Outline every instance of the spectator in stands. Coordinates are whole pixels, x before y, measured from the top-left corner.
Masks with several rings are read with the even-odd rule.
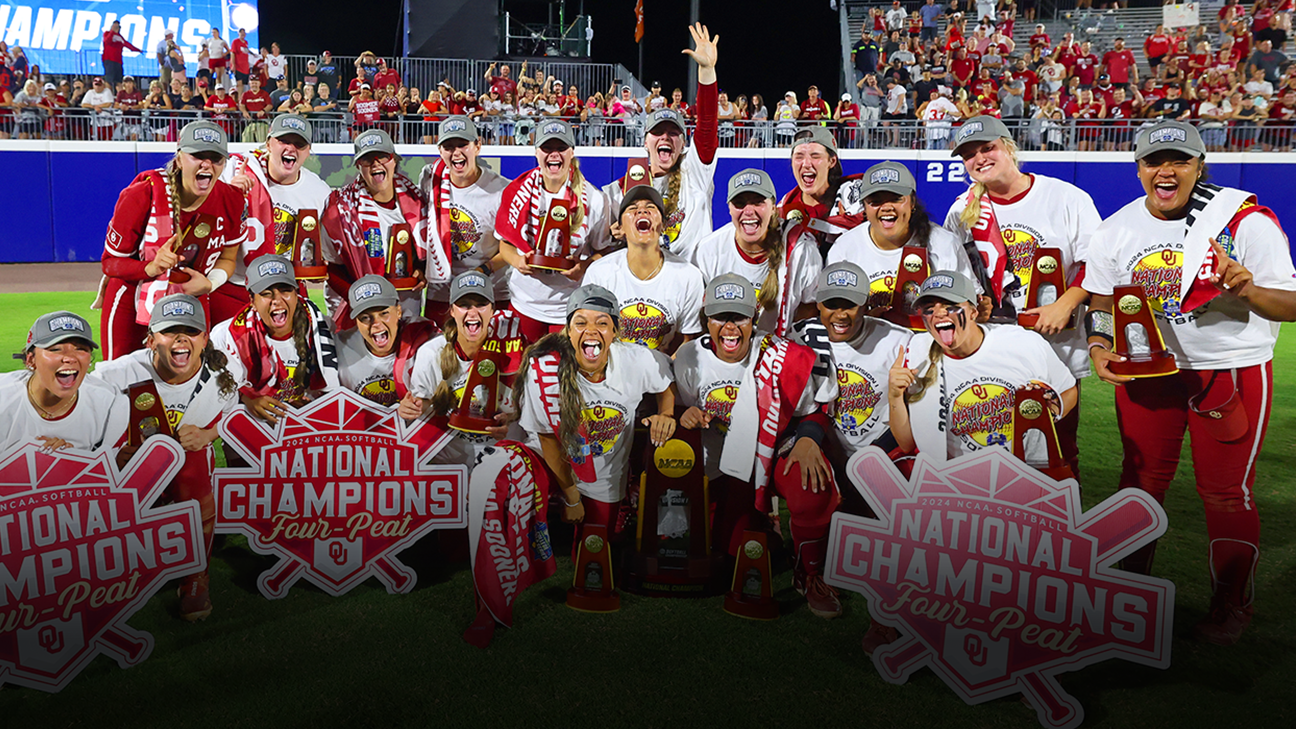
[[[348,110],[353,114],[354,118],[352,129],[354,138],[364,131],[376,127],[379,121],[380,113],[379,102],[373,95],[372,86],[368,83],[361,83],[359,90],[359,94],[351,99]]]
[[[918,12],[922,20],[920,39],[924,44],[934,43],[938,36],[938,21],[943,15],[943,9],[933,0],[926,0],[926,4],[919,8]]]
[[[337,114],[338,106],[332,95],[332,91],[327,83],[321,82],[316,87],[317,91],[313,103],[313,110],[309,117],[312,122],[312,142],[334,142],[338,141],[340,126],[337,122],[339,115]]]
[[[1279,51],[1274,50],[1272,41],[1267,38],[1258,43],[1255,51],[1247,62],[1247,72],[1249,76],[1257,69],[1263,70],[1265,80],[1277,85],[1279,78],[1279,68],[1288,61],[1286,55]]]
[[[326,84],[329,91],[328,99],[336,99],[338,88],[338,76],[337,67],[332,57],[331,52],[326,50],[321,55],[316,63],[317,89],[317,97],[321,97],[323,89],[319,84]]]
[[[1039,48],[1046,50],[1051,50],[1052,46],[1052,42],[1050,37],[1046,31],[1044,24],[1036,24],[1034,32],[1029,39],[1029,44],[1032,49]]]
[[[237,109],[238,98],[228,94],[228,89],[224,83],[217,83],[214,88],[214,94],[208,97],[204,106],[211,114],[211,118],[225,130],[227,135],[232,135],[233,126],[231,122],[232,116]]]
[[[823,118],[831,118],[831,110],[827,104],[819,95],[819,91],[817,86],[812,85],[808,88],[807,97],[800,105],[799,119],[804,122],[816,123]]]
[[[1244,93],[1234,93],[1232,103],[1233,151],[1237,152],[1250,150],[1257,140],[1258,127],[1263,123],[1265,116],[1263,111],[1256,105],[1253,97]]]
[[[859,133],[861,113],[859,105],[855,103],[850,94],[843,94],[833,114],[833,118],[838,126],[838,138],[840,146],[848,148],[858,148],[862,138]]]
[[[977,13],[977,20],[980,22],[987,22],[991,24],[995,23],[997,19],[995,8],[996,4],[995,0],[975,0],[975,6]]]
[[[115,99],[115,94],[102,77],[96,77],[92,81],[91,88],[84,96],[82,102],[82,108],[90,109],[94,115],[95,138],[101,140],[108,140],[112,138],[114,123],[114,116],[113,111]],[[2,93],[8,93],[6,88]]]
[[[249,82],[250,66],[250,50],[246,38],[246,29],[239,27],[237,36],[230,44],[230,61],[233,71],[236,92],[240,97],[244,94],[245,85]]]
[[[899,0],[893,0],[890,8],[884,13],[884,18],[886,29],[889,33],[895,31],[904,31],[907,15]]]
[[[684,100],[683,91],[679,88],[675,88],[672,93],[671,100],[668,106],[680,113],[683,118],[688,119],[692,118],[693,114],[692,109],[688,103]]]
[[[516,94],[517,87],[517,83],[511,76],[511,70],[508,64],[503,65],[500,69],[499,75],[495,75],[496,63],[491,63],[485,74],[488,88],[493,91],[497,91],[502,98],[505,93]]]
[[[158,78],[164,87],[170,84],[171,74],[172,73],[169,61],[170,47],[174,45],[174,30],[167,29],[162,40],[159,41],[155,48],[155,59],[159,67]]]
[[[379,89],[386,89],[389,85],[399,89],[403,86],[400,74],[394,69],[388,67],[386,60],[380,58],[378,62],[378,70],[375,75],[373,81],[374,88]]]
[[[202,111],[205,107],[205,100],[201,95],[194,93],[192,89],[186,84],[180,86],[181,103],[178,107],[178,115],[181,120],[195,119],[199,117]]]
[[[272,108],[278,109],[283,103],[290,93],[288,78],[282,77],[276,80],[276,88],[269,93]]]
[[[52,83],[45,83],[43,89],[43,95],[38,103],[45,110],[44,135],[46,139],[63,139],[66,135],[66,128],[65,111],[68,105],[68,98]]]
[[[1187,121],[1191,117],[1192,105],[1188,100],[1182,97],[1182,86],[1178,83],[1168,83],[1163,86],[1166,92],[1166,97],[1153,101],[1149,106],[1148,117],[1161,120]]]
[[[272,105],[272,97],[261,88],[260,78],[249,78],[248,83],[248,90],[239,95],[239,109],[244,119],[249,123],[245,129],[242,141],[260,143],[265,141],[269,128],[269,112],[279,107]]]
[[[1239,4],[1238,0],[1225,0],[1224,6],[1218,11],[1218,21],[1219,31],[1221,35],[1227,34],[1233,29],[1242,21],[1246,14],[1245,8]]]
[[[221,36],[219,28],[213,27],[210,36],[206,41],[208,67],[213,79],[217,84],[224,85],[228,88],[229,81],[228,64],[229,46]]]
[[[287,74],[287,59],[282,55],[280,47],[277,42],[273,42],[270,46],[269,53],[264,58],[266,74],[269,79],[276,82],[282,78],[286,78]]]
[[[114,20],[111,24],[109,30],[104,32],[102,41],[103,45],[101,57],[104,68],[104,77],[111,92],[123,78],[122,54],[125,47],[138,53],[143,51],[135,46],[120,33],[121,25],[120,21]]]
[[[1222,100],[1222,92],[1218,89],[1211,89],[1208,93],[1207,98],[1198,106],[1197,115],[1200,121],[1197,126],[1208,152],[1221,152],[1226,150],[1227,144],[1227,122],[1231,115],[1231,108],[1227,101]]]
[[[952,122],[960,118],[959,108],[947,97],[941,94],[940,89],[934,89],[929,92],[929,98],[918,108],[916,116],[924,122],[926,138],[926,150],[940,150],[948,148],[951,135]]]
[[[1051,55],[1045,55],[1043,62],[1037,69],[1039,84],[1046,94],[1060,91],[1067,76],[1066,68]]]
[[[877,72],[880,60],[880,48],[877,42],[865,31],[851,51],[851,61],[855,71],[855,78],[857,82],[867,74]]]
[[[1265,151],[1290,151],[1293,139],[1293,129],[1296,125],[1296,88],[1287,88],[1280,99],[1274,102],[1269,108],[1263,136]]]
[[[1131,83],[1138,84],[1138,71],[1135,59],[1132,52],[1125,45],[1124,38],[1117,38],[1114,43],[1113,49],[1105,53],[1103,57],[1100,72],[1109,75],[1113,84],[1121,87],[1130,88]]]
[[[1001,79],[1001,85],[998,91],[998,97],[1003,118],[1007,120],[1019,119],[1025,116],[1026,86],[1024,80],[1018,78],[1010,71],[1005,71]]]
[[[314,86],[318,84],[320,80],[318,69],[318,62],[314,59],[310,59],[307,63],[306,69],[301,79],[298,83],[299,87]]]
[[[860,107],[861,120],[866,128],[872,128],[881,117],[882,110],[885,104],[885,91],[879,86],[876,74],[869,73],[857,84]]]
[[[350,80],[348,88],[348,96],[352,98],[358,97],[362,86],[370,83],[365,71],[362,67],[357,67],[355,73],[355,77]],[[372,90],[372,84],[370,86]]]
[[[36,80],[28,79],[17,95],[13,96],[10,105],[18,115],[16,130],[18,139],[37,139],[41,137],[42,124],[45,112],[40,105],[40,92]]]
[[[909,114],[907,89],[894,78],[887,78],[887,103],[886,110],[882,116],[882,127],[890,128],[887,134],[890,146],[896,147],[907,146],[902,144],[902,129]]]
[[[659,81],[653,81],[650,91],[644,102],[644,109],[649,113],[659,110],[667,106],[667,100],[663,94],[661,85]]]
[[[373,82],[379,69],[378,58],[370,51],[364,51],[355,59],[355,67],[357,71],[357,76],[367,82]]]
[[[141,107],[151,118],[149,125],[155,141],[164,141],[167,135],[168,129],[170,123],[169,112],[172,108],[166,89],[160,80],[153,80],[149,86],[149,91],[141,103]],[[158,113],[149,114],[154,111]]]
[[[518,82],[519,90],[523,92],[527,91],[531,91],[533,95],[532,100],[536,99],[535,94],[541,94],[546,93],[546,88],[549,82],[553,81],[553,76],[546,77],[543,70],[539,68],[536,69],[533,77],[527,77],[527,63],[524,61],[521,67],[520,77]]]
[[[1158,24],[1153,32],[1144,40],[1144,52],[1151,71],[1155,75],[1160,65],[1173,48],[1173,39],[1165,33],[1164,25]]]

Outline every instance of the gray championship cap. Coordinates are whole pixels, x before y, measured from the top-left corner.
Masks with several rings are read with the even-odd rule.
[[[348,302],[352,319],[365,311],[375,309],[385,309],[399,304],[399,296],[394,286],[386,278],[374,274],[370,274],[357,279],[351,286],[348,293]]]
[[[605,313],[619,320],[620,310],[616,296],[606,288],[593,284],[587,284],[577,289],[568,300],[566,318],[568,322],[578,310],[587,310]]]
[[[188,123],[181,131],[178,146],[181,152],[196,154],[207,152],[216,152],[224,156],[228,156],[228,137],[224,129],[213,122],[201,120]]]
[[[277,138],[291,134],[295,134],[302,137],[308,145],[312,143],[312,130],[310,122],[298,114],[283,114],[272,119],[267,137]]]
[[[743,193],[754,192],[759,194],[766,198],[776,198],[776,192],[773,184],[769,176],[763,169],[749,168],[743,170],[731,177],[728,184],[727,201],[732,202],[735,197]]]
[[[927,298],[934,298],[948,303],[959,304],[966,302],[975,306],[977,302],[977,293],[973,281],[963,274],[956,271],[946,270],[942,270],[932,273],[921,285],[918,295],[918,301]]]
[[[833,134],[824,126],[816,124],[805,129],[799,130],[794,137],[792,151],[802,144],[811,143],[818,143],[824,146],[831,155],[837,156],[838,152]]]
[[[665,218],[665,206],[661,195],[652,185],[646,184],[632,186],[623,196],[618,213],[618,220],[635,202],[646,200],[654,204]]]
[[[93,336],[93,331],[89,322],[82,317],[72,312],[64,310],[41,315],[30,328],[24,353],[36,347],[47,348],[68,340],[77,339],[87,342],[94,348],[98,348]]]
[[[545,143],[551,140],[559,140],[571,147],[575,147],[575,137],[570,125],[566,121],[555,120],[542,123],[536,133],[535,147],[539,148]]]
[[[178,327],[188,327],[204,332],[208,330],[205,312],[200,301],[195,297],[181,293],[164,296],[153,305],[148,329],[153,332],[159,332]]]
[[[396,154],[394,145],[388,133],[380,129],[370,129],[357,136],[354,141],[354,147],[353,164],[358,162],[364,155],[376,152],[384,152],[392,155]]]
[[[839,261],[824,268],[819,276],[816,297],[817,303],[823,303],[832,299],[843,299],[857,306],[866,304],[870,296],[870,283],[867,276],[856,264],[845,261]]]
[[[1181,152],[1192,157],[1204,158],[1206,150],[1198,131],[1193,125],[1177,121],[1164,121],[1156,124],[1142,131],[1137,138],[1135,149],[1135,161],[1140,160],[1152,154],[1166,150]]]
[[[296,280],[292,263],[287,257],[276,254],[268,254],[253,260],[247,267],[247,282],[246,287],[250,294],[256,294],[280,284],[296,289],[298,284]]]
[[[864,174],[863,199],[879,192],[889,192],[903,196],[914,195],[916,188],[916,183],[912,174],[906,166],[897,162],[885,161],[870,167]]]
[[[1012,138],[1011,133],[1006,126],[999,118],[984,115],[970,118],[959,127],[955,136],[954,147],[950,156],[955,157],[960,156],[958,150],[964,143],[977,142],[986,142],[1005,137]]]
[[[443,144],[448,140],[460,139],[471,143],[479,139],[478,131],[474,122],[468,116],[456,115],[448,118],[441,122],[439,128],[439,144]]]
[[[751,282],[736,273],[728,273],[716,277],[707,283],[704,294],[703,312],[708,317],[729,313],[737,314],[745,317],[754,318],[758,307],[755,289]]]
[[[663,108],[651,113],[648,118],[646,129],[650,132],[662,123],[669,123],[674,125],[682,132],[686,132],[686,127],[684,122],[678,111],[670,108]]]
[[[449,302],[454,304],[467,295],[476,295],[493,304],[495,303],[494,287],[489,277],[476,270],[470,270],[459,275],[453,280],[450,290]]]

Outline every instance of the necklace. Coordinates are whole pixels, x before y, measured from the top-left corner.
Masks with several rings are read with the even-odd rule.
[[[61,413],[57,414],[46,409],[39,404],[36,398],[32,393],[30,384],[32,380],[30,380],[26,389],[29,401],[36,409],[43,420],[54,420],[66,415],[75,405],[79,396],[79,391],[75,393]]]

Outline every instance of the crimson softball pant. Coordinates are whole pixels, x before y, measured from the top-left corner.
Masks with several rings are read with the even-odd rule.
[[[112,360],[143,348],[147,333],[147,327],[136,322],[136,283],[117,278],[109,277],[106,282],[102,303],[100,331],[102,354],[104,361]]]
[[[771,488],[785,501],[789,512],[796,571],[806,575],[821,574],[827,547],[827,538],[833,514],[841,500],[835,482],[817,493],[802,487],[799,467],[794,467],[785,475],[786,458],[780,458],[774,464]],[[713,548],[736,556],[742,544],[744,530],[764,530],[769,524],[769,517],[755,507],[755,493],[752,484],[727,476],[722,476],[710,482],[709,489],[715,507],[712,535]]]
[[[1251,580],[1259,552],[1260,521],[1253,491],[1258,457],[1262,448],[1272,403],[1272,362],[1237,369],[1237,391],[1247,416],[1247,432],[1238,440],[1224,444],[1209,433],[1206,418],[1189,412],[1188,400],[1204,390],[1214,371],[1181,371],[1175,375],[1133,381],[1116,388],[1117,415],[1124,449],[1121,487],[1142,489],[1162,503],[1178,464],[1185,431],[1189,432],[1195,482],[1205,510],[1213,590],[1240,607],[1249,603]]]
[[[1076,480],[1080,482],[1078,436],[1080,417],[1080,410],[1081,380],[1077,378],[1075,387],[1077,399],[1073,407],[1055,426],[1055,430],[1058,440],[1058,445],[1063,459],[1069,467]]]
[[[564,324],[550,324],[529,317],[514,309],[519,321],[519,332],[527,343],[534,343],[547,334],[560,332],[563,328]]]

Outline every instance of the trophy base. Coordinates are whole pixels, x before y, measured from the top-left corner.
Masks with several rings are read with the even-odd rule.
[[[1128,360],[1124,362],[1113,361],[1108,364],[1109,371],[1116,375],[1137,378],[1146,378],[1166,376],[1176,374],[1178,370],[1174,357],[1171,353],[1163,351],[1155,354],[1142,356],[1136,358],[1124,355]]]
[[[557,257],[545,256],[536,254],[532,256],[528,265],[532,268],[536,268],[555,271],[566,271],[571,269],[577,265],[577,262],[571,259]]]
[[[623,577],[622,588],[628,592],[644,596],[689,598],[698,597],[712,597],[725,593],[725,555],[717,554],[699,558],[658,558],[631,553]]]
[[[926,331],[926,327],[920,315],[912,314],[906,314],[899,310],[895,309],[887,309],[881,317],[899,326],[918,332]]]
[[[462,415],[455,413],[449,416],[448,421],[448,425],[452,428],[459,431],[475,434],[488,434],[487,428],[496,426],[498,424],[492,419],[488,419]]]
[[[168,282],[171,284],[183,284],[189,282],[192,278],[190,274],[184,272],[177,269],[171,269],[168,273]]]
[[[567,591],[566,604],[569,608],[582,612],[599,613],[606,613],[620,611],[620,595],[614,591],[587,590],[582,588],[572,587]]]
[[[779,618],[779,604],[772,598],[754,598],[743,596],[730,592],[725,596],[723,610],[728,613],[746,619],[766,621],[771,621]]]
[[[294,277],[299,281],[323,281],[327,279],[327,266],[308,266],[294,265]]]
[[[400,278],[388,277],[388,280],[397,291],[409,291],[415,289],[419,283],[418,279],[413,277],[406,277]]]

